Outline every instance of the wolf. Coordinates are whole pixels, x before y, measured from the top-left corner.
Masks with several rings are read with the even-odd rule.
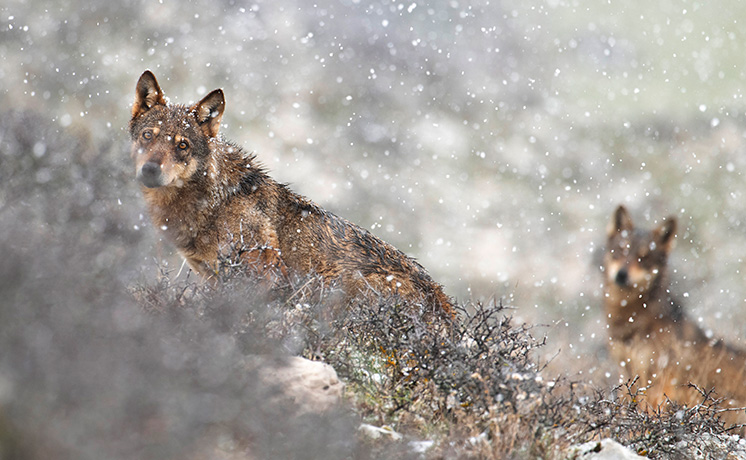
[[[318,274],[325,281],[339,283],[347,296],[354,297],[371,291],[423,305],[429,313],[449,319],[454,317],[454,303],[418,262],[362,228],[325,210],[271,178],[253,154],[248,154],[238,145],[221,137],[219,129],[225,106],[224,92],[220,89],[213,90],[194,105],[168,103],[153,73],[148,70],[137,81],[129,129],[136,172],[150,216],[156,227],[162,229],[193,270],[205,278],[214,279],[218,276],[221,259],[237,260],[255,274],[275,282],[292,275]]]
[[[668,270],[668,258],[674,246],[677,224],[675,216],[665,218],[653,231],[636,228],[627,209],[621,204],[613,214],[607,229],[607,242],[602,269],[605,275],[604,306],[608,321],[610,355],[624,367],[628,378],[639,377],[640,385],[647,386],[645,397],[648,409],[655,410],[664,406],[668,400],[691,406],[703,402],[703,395],[692,384],[704,391],[714,390],[724,400],[721,406],[734,410],[724,413],[723,420],[730,423],[746,423],[746,412],[736,409],[746,407],[746,350],[735,348],[718,339],[712,339],[693,321],[687,316],[680,305],[671,297]]]

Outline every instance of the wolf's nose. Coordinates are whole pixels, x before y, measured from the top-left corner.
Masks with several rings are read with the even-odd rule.
[[[626,286],[628,282],[629,278],[628,272],[626,268],[621,268],[617,273],[615,278],[615,282],[619,285],[622,286]]]
[[[152,188],[160,186],[161,169],[160,165],[154,162],[147,162],[141,167],[140,174],[140,182],[147,187]]]

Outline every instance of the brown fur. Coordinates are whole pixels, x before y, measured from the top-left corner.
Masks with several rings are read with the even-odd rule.
[[[264,276],[272,272],[278,275],[317,273],[328,281],[339,281],[347,294],[353,296],[372,289],[383,294],[396,294],[409,301],[423,302],[439,315],[453,316],[452,302],[417,262],[365,230],[321,208],[275,181],[265,172],[252,155],[218,135],[220,122],[225,106],[223,91],[215,90],[190,107],[167,103],[154,75],[147,70],[138,81],[129,129],[132,137],[132,154],[150,215],[156,226],[163,229],[193,269],[208,279],[216,274],[220,256],[234,257],[239,253],[241,259]]]
[[[723,407],[746,407],[746,351],[735,349],[718,340],[710,340],[700,328],[686,316],[670,296],[667,263],[669,254],[673,247],[676,230],[676,217],[668,217],[653,231],[637,230],[625,206],[619,206],[613,215],[607,231],[608,238],[603,267],[605,274],[605,312],[608,317],[611,353],[613,358],[624,366],[629,379],[639,375],[641,385],[649,387],[646,392],[646,402],[653,409],[663,405],[667,398],[690,407],[702,401],[702,396],[687,384],[692,383],[705,390],[715,389],[718,396],[726,398]],[[745,423],[746,418],[744,411],[726,413],[724,419],[731,423]]]

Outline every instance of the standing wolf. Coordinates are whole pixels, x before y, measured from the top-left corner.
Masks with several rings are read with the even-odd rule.
[[[417,262],[365,230],[324,210],[271,178],[250,154],[218,135],[225,104],[223,91],[217,88],[191,107],[167,103],[154,75],[146,70],[137,83],[131,121],[129,125],[136,171],[152,220],[176,246],[191,268],[208,279],[218,272],[218,261],[222,256],[240,260],[247,268],[264,277],[316,273],[328,281],[338,281],[348,296],[355,296],[370,289],[383,294],[397,294],[407,301],[421,302],[430,313],[449,318],[454,314],[451,301]]]
[[[608,238],[603,267],[605,274],[605,311],[609,324],[610,345],[612,357],[624,366],[629,378],[639,376],[641,385],[650,386],[646,392],[646,401],[653,409],[665,403],[667,397],[673,401],[691,406],[702,401],[702,396],[687,384],[691,382],[705,390],[714,388],[718,396],[726,398],[723,407],[746,407],[746,351],[733,348],[718,340],[712,340],[675,304],[670,295],[667,265],[668,257],[673,247],[676,230],[676,217],[668,217],[655,230],[647,231],[636,228],[626,208],[620,205],[613,214],[607,233]],[[746,423],[746,414],[742,411],[726,413],[725,420],[732,423]]]

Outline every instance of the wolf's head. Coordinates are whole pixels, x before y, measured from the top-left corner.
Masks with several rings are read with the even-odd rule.
[[[603,268],[605,273],[607,286],[615,286],[623,290],[636,293],[641,295],[650,290],[651,286],[665,274],[668,256],[674,245],[674,238],[676,230],[676,217],[669,217],[653,230],[647,231],[635,228],[632,220],[626,208],[620,205],[613,214],[607,229],[607,243]]]
[[[136,88],[131,120],[129,125],[132,142],[132,155],[135,160],[137,179],[147,188],[181,186],[193,177],[209,154],[209,141],[218,135],[220,122],[225,106],[224,96],[221,89],[214,90],[197,103],[189,107],[167,103],[163,93],[153,73],[146,70],[139,79]]]

